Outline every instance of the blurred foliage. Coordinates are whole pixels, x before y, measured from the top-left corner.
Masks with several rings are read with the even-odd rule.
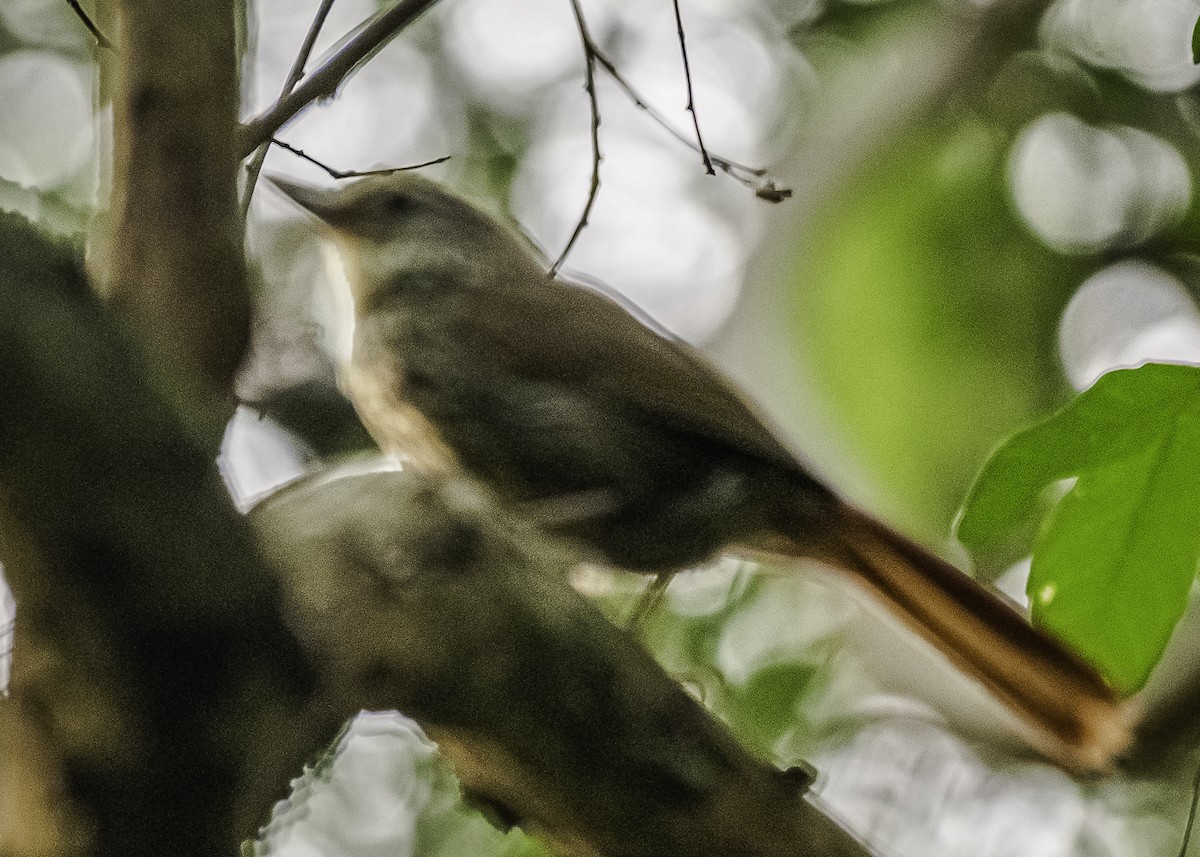
[[[847,444],[855,450],[899,511],[900,522],[929,537],[941,537],[985,453],[1018,426],[1045,410],[1064,390],[1053,345],[1059,312],[1084,274],[1087,263],[1054,254],[1020,228],[1011,213],[1005,181],[1003,138],[971,116],[958,123],[915,130],[907,139],[893,141],[884,156],[850,184],[824,217],[814,253],[798,261],[793,276],[794,320],[807,358]]]
[[[1076,479],[1046,521],[1035,544],[1029,585],[1034,619],[1074,645],[1122,692],[1131,693],[1143,685],[1186,606],[1200,551],[1200,497],[1195,490],[1195,476],[1200,470],[1200,367],[1148,364],[1138,369],[1111,371],[1049,419],[1012,437],[992,456],[971,493],[958,528],[959,538],[975,552],[1004,539],[1022,519],[1028,518],[1044,488],[1062,479]]]
[[[1112,56],[1109,66],[1051,47],[1045,27],[1033,44],[1016,46],[986,80],[968,80],[934,114],[920,113],[893,133],[824,200],[792,263],[789,298],[795,334],[823,405],[832,414],[839,438],[870,475],[887,516],[930,542],[941,540],[988,450],[1067,400],[1071,392],[1059,353],[1060,319],[1081,282],[1130,257],[1176,275],[1195,297],[1200,218],[1190,196],[1200,170],[1196,87],[1149,89]],[[1197,558],[1197,512],[1186,483],[1200,468],[1200,439],[1192,428],[1188,369],[1149,368],[1111,374],[1060,414],[1005,443],[988,465],[966,509],[960,537],[992,577],[1033,544],[1033,567],[1028,586],[1034,619],[1075,644],[1124,693],[1143,686],[1186,606]],[[1111,236],[1087,246],[1057,249],[1014,199],[1014,141],[1032,124],[1056,113],[1082,122],[1046,174],[1053,183],[1077,169],[1079,198],[1047,196],[1061,218],[1114,218]],[[1134,153],[1130,179],[1105,162],[1085,162],[1115,140],[1148,140],[1181,158],[1192,187],[1172,186]],[[800,46],[826,46],[832,36],[857,41],[891,25],[885,12],[842,9],[817,20],[793,40]],[[1069,476],[1080,481],[1037,531],[1047,484]],[[1140,426],[1137,438],[1108,437],[1124,419]],[[1165,214],[1172,195],[1183,203],[1179,214]],[[1078,210],[1091,193],[1101,211]],[[1108,179],[1125,198],[1105,198]],[[1009,551],[988,550],[1003,536]],[[1152,345],[1135,363],[1155,358]]]

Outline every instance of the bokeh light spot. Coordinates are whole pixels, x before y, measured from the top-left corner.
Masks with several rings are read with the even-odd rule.
[[[1072,298],[1062,316],[1059,331],[1060,355],[1069,379],[1077,389],[1085,389],[1104,373],[1119,368],[1136,366],[1149,361],[1164,362],[1200,363],[1200,311],[1182,283],[1164,271],[1143,261],[1129,260],[1107,267],[1086,280]]]
[[[94,148],[94,133],[89,76],[82,66],[49,52],[22,49],[0,59],[0,103],[5,107],[0,114],[0,177],[22,186],[50,189],[66,181],[87,164]]]
[[[554,0],[466,0],[455,5],[445,24],[445,39],[451,56],[479,96],[488,100],[492,106],[522,113],[538,106],[539,98],[530,94],[572,70],[577,70],[582,81],[583,57],[568,4]],[[589,9],[589,23],[594,31],[601,32],[602,18]]]
[[[1200,11],[1193,0],[1057,0],[1045,16],[1039,33],[1045,46],[1072,54],[1091,65],[1116,70],[1145,88],[1156,91],[1177,91],[1188,87],[1200,80],[1200,68],[1191,61],[1190,36]]]
[[[1174,147],[1155,136],[1129,127],[1106,129],[1090,126],[1066,113],[1050,113],[1029,124],[1016,138],[1009,161],[1009,180],[1016,207],[1029,228],[1050,247],[1065,253],[1083,253],[1141,242],[1179,220],[1190,202],[1191,176],[1181,155]]]

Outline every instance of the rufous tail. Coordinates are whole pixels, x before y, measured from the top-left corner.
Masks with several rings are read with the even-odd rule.
[[[1067,768],[1079,771],[1105,770],[1132,741],[1127,709],[1095,670],[1053,636],[1033,626],[1009,604],[958,569],[866,515],[842,503],[833,513],[828,542],[814,550],[809,531],[804,538],[789,539],[783,552],[823,560],[842,569],[948,657],[957,666],[979,681],[1033,729],[1035,747]],[[779,553],[779,545],[765,544],[766,549]]]

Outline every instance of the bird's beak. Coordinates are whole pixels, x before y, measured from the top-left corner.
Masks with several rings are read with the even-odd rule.
[[[275,175],[265,175],[267,181],[297,204],[329,225],[337,226],[344,217],[345,212],[338,191],[297,183]]]

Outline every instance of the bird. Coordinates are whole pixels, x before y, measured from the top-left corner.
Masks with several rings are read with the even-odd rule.
[[[816,560],[843,572],[994,695],[1030,727],[1036,749],[1065,768],[1078,771],[1104,770],[1131,742],[1126,706],[1092,666],[964,572],[845,501],[810,473],[740,391],[693,348],[653,329],[622,305],[599,292],[550,275],[533,245],[508,224],[431,179],[399,171],[323,189],[272,175],[273,185],[318,220],[353,313],[351,348],[338,373],[345,390],[375,442],[432,472],[468,476],[516,514],[575,547],[581,557],[630,571],[662,575],[697,566],[722,553],[748,553]]]

